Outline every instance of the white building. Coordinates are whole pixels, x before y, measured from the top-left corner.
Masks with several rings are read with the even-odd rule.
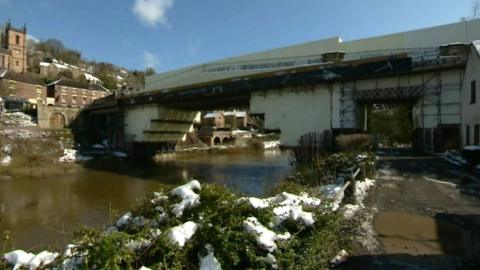
[[[469,128],[472,142],[479,122],[479,101],[467,106],[467,88],[478,83],[471,82],[480,80],[478,68],[479,62],[477,50],[467,51],[469,44],[480,39],[480,19],[447,25],[345,42],[338,37],[226,59],[149,76],[142,94],[171,93],[178,90],[193,89],[210,84],[252,80],[266,76],[284,75],[286,79],[306,70],[315,70],[322,79],[313,84],[286,88],[282,87],[253,91],[250,95],[250,112],[264,115],[266,129],[281,130],[281,143],[285,146],[295,146],[302,135],[310,132],[323,133],[337,129],[363,129],[365,116],[363,104],[370,102],[383,102],[385,98],[406,100],[414,104],[413,115],[415,130],[414,143],[426,151],[440,151],[444,149],[460,147],[461,141],[466,144],[466,134],[461,135]],[[126,133],[135,135],[136,140],[152,142],[164,137],[184,138],[180,131],[191,130],[191,118],[196,114],[162,109],[154,104],[146,106],[131,106],[126,111]],[[384,72],[389,69],[394,70],[391,64],[400,65],[399,73]],[[360,76],[362,66],[369,67],[370,73]],[[408,71],[400,69],[403,64],[409,65]],[[180,120],[171,118],[175,115],[184,115]],[[375,64],[384,64],[376,69]],[[403,93],[401,97],[394,97],[399,93]],[[356,74],[347,77],[348,72]],[[335,74],[343,70],[344,74]]]
[[[462,90],[462,130],[463,144],[464,146],[471,145],[480,145],[480,68],[480,41],[474,42],[470,52],[469,60],[466,68]]]

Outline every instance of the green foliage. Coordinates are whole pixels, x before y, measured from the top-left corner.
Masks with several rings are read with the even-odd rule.
[[[373,145],[373,139],[371,135],[365,134],[348,134],[344,135],[340,135],[336,137],[337,144],[342,151],[352,151],[356,152],[361,151],[367,151],[371,149]]]
[[[97,230],[91,229],[84,229],[75,234],[80,237],[79,238],[78,242],[82,244],[75,250],[80,254],[88,254],[85,258],[82,266],[86,269],[110,269],[114,270],[127,269],[132,269],[132,263],[134,256],[133,252],[126,247],[126,244],[129,239],[129,235],[124,233],[118,232],[107,235],[103,234]]]
[[[368,124],[368,128],[369,132],[379,136],[380,142],[392,145],[396,143],[409,143],[411,140],[411,134],[413,130],[412,109],[412,104],[404,104],[393,108],[370,109]]]
[[[132,210],[133,216],[142,216],[146,221],[146,225],[138,227],[129,225],[120,232],[108,234],[94,229],[85,229],[76,233],[74,243],[78,245],[77,254],[86,254],[83,269],[137,269],[144,265],[154,269],[198,269],[199,258],[207,254],[206,244],[211,245],[223,269],[269,269],[270,265],[265,261],[266,251],[257,245],[256,239],[243,229],[243,221],[252,216],[256,217],[262,224],[267,225],[273,221],[272,209],[255,209],[243,201],[239,201],[239,196],[222,186],[205,184],[200,192],[201,204],[184,212],[183,217],[177,218],[171,212],[174,203],[179,202],[177,198],[170,197],[165,200],[155,201],[153,195],[147,196],[140,205]],[[287,222],[273,230],[279,233],[289,231],[293,236],[291,240],[277,242],[278,248],[274,253],[279,263],[281,269],[295,269],[300,265],[307,269],[327,268],[330,257],[339,250],[343,237],[339,237],[340,225],[338,214],[326,213],[313,209],[305,209],[313,212],[317,222],[313,228],[308,228],[297,222]],[[171,243],[168,238],[168,230],[172,227],[187,221],[196,221],[200,227],[192,239],[191,238],[183,248]],[[127,248],[127,243],[149,238],[151,241],[137,249]],[[161,236],[152,239],[151,229],[161,229]],[[290,185],[296,189],[301,190],[300,185]],[[162,216],[159,207],[165,210]]]

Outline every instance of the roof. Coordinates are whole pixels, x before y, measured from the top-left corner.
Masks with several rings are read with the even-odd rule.
[[[6,79],[16,81],[18,81],[31,84],[41,85],[45,85],[43,79],[38,75],[34,73],[17,73],[10,71],[8,71],[1,74],[0,75],[4,74],[2,75],[4,76],[0,76],[1,79]]]
[[[62,78],[47,85],[50,86],[54,85],[72,87],[82,89],[100,91],[109,91],[109,90],[100,85],[96,85],[83,82],[75,81],[67,79]]]
[[[321,55],[328,52],[341,51],[347,54],[345,58],[349,60],[362,59],[366,55],[375,53],[379,56],[421,48],[437,48],[441,45],[457,42],[467,43],[480,38],[480,19],[428,28],[356,40],[343,41],[338,37],[331,38],[244,55],[220,60],[175,70],[146,77],[145,92],[160,90],[168,91],[178,87],[243,76],[250,76],[267,71],[281,70],[295,66],[309,65],[321,62]]]

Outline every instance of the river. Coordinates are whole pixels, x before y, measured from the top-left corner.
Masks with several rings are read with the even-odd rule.
[[[292,169],[289,155],[278,150],[272,150],[264,152],[255,152],[203,154],[196,154],[192,157],[159,162],[154,164],[136,163],[124,161],[101,160],[86,168],[80,168],[75,174],[47,179],[22,179],[0,180],[0,232],[10,230],[15,248],[37,251],[46,248],[61,248],[72,239],[72,232],[84,226],[92,226],[100,229],[113,223],[119,215],[132,207],[136,202],[147,194],[166,185],[177,185],[192,179],[229,186],[233,191],[255,196],[269,193]]]

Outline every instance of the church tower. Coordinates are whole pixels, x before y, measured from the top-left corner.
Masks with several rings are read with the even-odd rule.
[[[10,20],[6,25],[4,35],[4,41],[6,49],[10,51],[11,54],[10,59],[10,69],[18,73],[22,73],[27,71],[27,54],[26,50],[27,34],[26,27],[25,25],[20,29],[12,27]]]

